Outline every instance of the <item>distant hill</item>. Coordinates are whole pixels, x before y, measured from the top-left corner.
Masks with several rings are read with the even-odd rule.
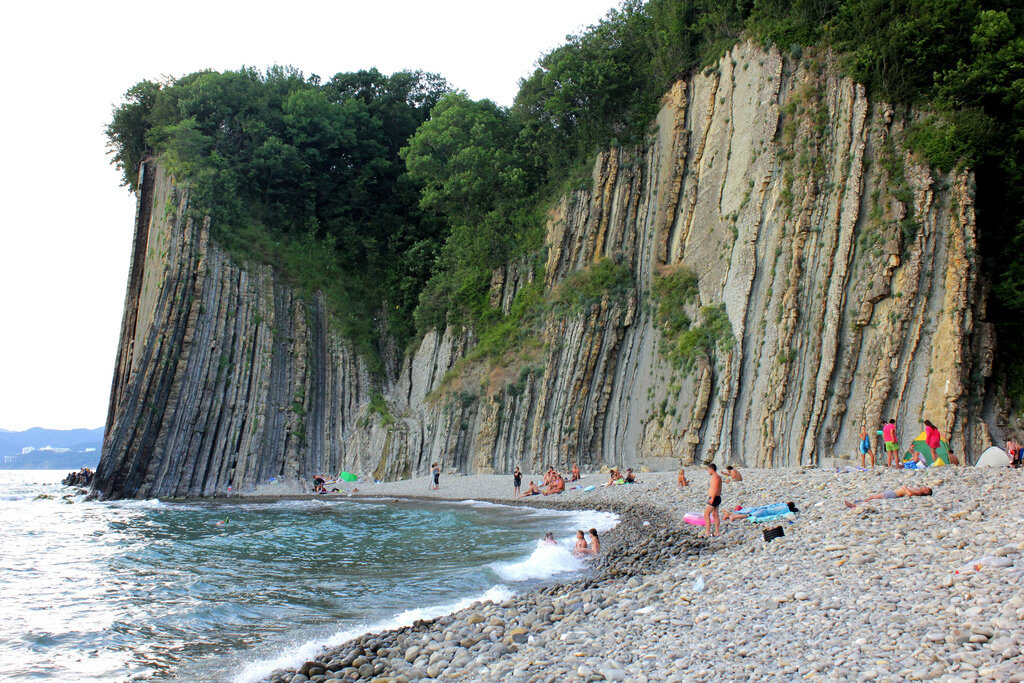
[[[0,429],[0,469],[77,469],[83,467],[95,468],[99,461],[103,438],[103,428],[86,429],[56,430],[37,427],[22,431],[12,431]]]

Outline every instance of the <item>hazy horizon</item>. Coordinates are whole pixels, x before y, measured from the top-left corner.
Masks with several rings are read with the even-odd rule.
[[[8,91],[18,97],[0,110],[0,121],[8,134],[6,163],[0,170],[0,190],[5,209],[0,256],[0,317],[7,333],[0,336],[0,423],[13,432],[44,424],[55,430],[104,423],[120,328],[134,227],[135,197],[120,185],[119,173],[109,162],[103,130],[123,93],[140,80],[185,75],[201,69],[229,70],[245,66],[289,65],[320,77],[374,67],[385,73],[414,68],[437,73],[474,98],[510,105],[520,78],[527,76],[542,53],[560,45],[566,36],[596,22],[616,3],[611,0],[524,1],[512,6],[484,5],[466,0],[444,0],[426,5],[405,0],[374,4],[323,4],[300,0],[282,12],[280,4],[263,1],[248,4],[243,12],[232,6],[181,0],[170,14],[162,5],[129,3],[119,0],[100,8],[86,4],[71,5],[56,12],[48,5],[24,3],[10,7],[1,33],[0,53],[8,64],[32,66],[8,70]]]

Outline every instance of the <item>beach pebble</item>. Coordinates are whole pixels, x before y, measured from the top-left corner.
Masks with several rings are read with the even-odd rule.
[[[784,525],[786,538],[764,544],[760,525],[743,522],[725,525],[722,539],[696,540],[694,529],[681,523],[683,513],[700,508],[703,483],[678,492],[673,473],[650,473],[640,485],[593,491],[586,504],[617,510],[626,523],[603,538],[605,549],[581,578],[522,592],[498,604],[478,603],[460,614],[359,640],[366,652],[356,653],[352,643],[323,657],[327,671],[335,671],[345,654],[362,655],[380,680],[424,680],[542,682],[550,681],[831,680],[1009,680],[1022,669],[1024,604],[1016,574],[1024,541],[1016,541],[1024,511],[1024,485],[1019,472],[986,473],[965,468],[947,474],[933,498],[874,502],[853,513],[841,503],[873,491],[926,480],[918,474],[878,469],[871,473],[836,474],[825,469],[745,470],[742,485],[726,485],[726,504],[754,505],[790,499],[797,490],[821,491],[808,500],[796,500],[803,512]],[[769,621],[772,629],[752,636],[748,624]],[[697,575],[706,578],[703,592],[692,591]],[[569,498],[542,503],[573,507]],[[983,506],[973,499],[986,488]]]

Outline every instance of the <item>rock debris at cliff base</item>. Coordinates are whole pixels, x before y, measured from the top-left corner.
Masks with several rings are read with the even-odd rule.
[[[1024,564],[1024,544],[1018,529],[1024,514],[1024,481],[1019,470],[950,468],[914,473],[877,469],[871,473],[839,473],[823,469],[744,470],[744,482],[725,484],[723,511],[741,503],[748,505],[794,500],[802,511],[791,525],[783,522],[786,537],[765,544],[760,526],[742,522],[729,525],[720,540],[697,541],[697,528],[681,523],[683,513],[702,507],[707,476],[693,471],[689,489],[677,489],[674,473],[645,473],[637,485],[566,494],[554,505],[582,509],[602,507],[619,510],[624,519],[618,542],[588,578],[519,595],[501,604],[479,604],[439,620],[387,633],[368,635],[324,653],[297,670],[275,672],[268,680],[483,681],[528,681],[853,680],[1024,680],[1024,598],[1019,590]],[[907,483],[932,485],[934,497],[876,501],[851,511],[841,501]],[[499,478],[450,478],[439,496],[489,498]],[[381,486],[388,495],[425,492],[425,479]],[[510,477],[507,490],[494,501],[509,501]],[[704,589],[695,591],[696,578],[703,577]]]

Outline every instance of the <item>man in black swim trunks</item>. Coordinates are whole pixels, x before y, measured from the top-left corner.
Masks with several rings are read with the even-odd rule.
[[[707,470],[710,476],[710,482],[708,492],[708,500],[704,512],[705,526],[705,530],[702,537],[720,536],[720,518],[719,507],[722,501],[721,495],[722,485],[722,480],[717,471],[717,466],[713,463],[707,463]],[[711,531],[711,525],[712,517],[714,520],[714,532]]]

